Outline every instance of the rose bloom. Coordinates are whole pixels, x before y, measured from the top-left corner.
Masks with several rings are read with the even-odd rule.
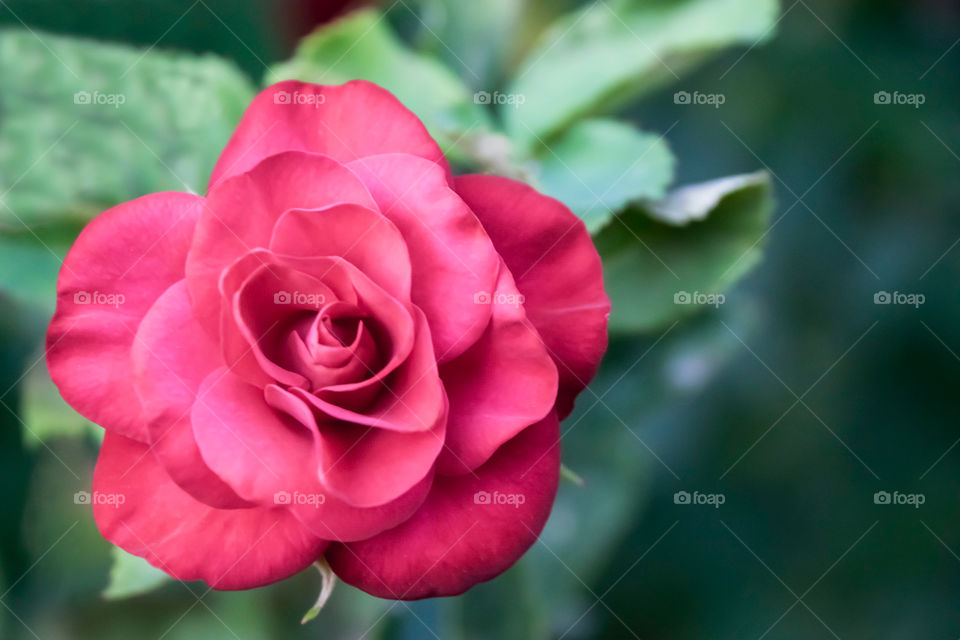
[[[386,90],[363,80],[327,87],[288,81],[263,90],[248,109],[213,171],[206,197],[178,192],[154,193],[114,207],[94,219],[81,233],[59,273],[57,308],[47,336],[48,368],[64,399],[106,431],[93,479],[94,495],[121,495],[123,501],[92,500],[95,519],[103,537],[181,580],[203,580],[215,589],[247,589],[285,579],[324,557],[340,579],[376,596],[400,600],[457,594],[506,570],[534,543],[552,509],[560,467],[559,423],[595,372],[607,342],[608,299],[603,289],[600,259],[583,224],[564,205],[515,180],[485,175],[453,176],[440,149],[417,118]]]

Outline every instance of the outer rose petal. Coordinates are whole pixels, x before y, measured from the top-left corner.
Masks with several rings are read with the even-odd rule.
[[[151,452],[178,485],[198,500],[219,508],[249,506],[204,463],[194,438],[190,416],[201,383],[208,374],[221,366],[220,352],[193,317],[185,281],[181,280],[166,291],[146,314],[138,330],[131,354],[135,387],[142,401],[145,422],[150,436]]]
[[[238,258],[256,248],[268,247],[276,220],[287,210],[293,208],[318,208],[344,202],[375,208],[376,204],[362,182],[348,169],[329,157],[297,152],[286,152],[267,158],[247,172],[225,181],[209,192],[187,260],[186,274],[195,312],[206,328],[216,335],[220,304],[218,286],[221,272]]]
[[[546,418],[525,430],[505,445],[473,475],[437,477],[426,501],[408,521],[375,537],[358,542],[331,545],[326,556],[336,574],[346,582],[378,597],[407,600],[460,594],[479,582],[491,579],[511,566],[533,543],[547,520],[557,488],[560,456],[558,422],[554,412]],[[523,496],[523,504],[495,504],[498,495]]]
[[[419,158],[405,154],[387,154],[362,158],[348,165],[364,182],[376,200],[382,213],[394,223],[406,239],[412,266],[412,301],[424,311],[430,324],[437,359],[441,363],[457,356],[476,341],[486,326],[490,316],[489,306],[475,303],[475,294],[492,291],[498,274],[500,261],[494,246],[481,224],[462,200],[449,186],[439,166]]]
[[[372,154],[399,152],[415,155],[438,164],[449,174],[444,156],[419,119],[388,91],[367,81],[355,80],[339,86],[323,86],[287,80],[264,89],[251,103],[217,163],[210,180],[211,188],[225,178],[248,170],[266,157],[285,151],[293,150],[325,154],[343,163]]]
[[[557,364],[560,376],[557,410],[561,419],[570,413],[576,396],[594,376],[607,344],[607,321],[611,304],[603,288],[601,260],[584,225],[563,203],[539,193],[528,185],[502,177],[483,175],[468,175],[455,178],[455,188],[481,221],[516,280],[517,287],[524,294],[527,316],[539,332]]]
[[[158,297],[172,284],[183,278],[185,258],[203,199],[189,194],[166,192],[145,196],[106,210],[85,227],[65,259],[59,276],[57,309],[47,333],[47,358],[50,374],[65,399],[84,416],[110,430],[144,442],[148,439],[131,373],[130,348],[141,319]],[[122,305],[97,304],[91,295],[123,295]]]
[[[94,492],[114,498],[112,503],[98,502],[94,503],[94,515],[102,536],[129,552],[141,557],[180,580],[203,580],[213,588],[229,590],[255,588],[286,578],[309,566],[324,549],[327,543],[306,531],[292,515],[280,508],[261,508],[220,510],[196,501],[176,485],[151,455],[145,445],[108,431],[103,443],[94,476]]]
[[[438,472],[448,474],[465,473],[487,461],[501,445],[550,412],[556,400],[558,375],[556,367],[536,330],[527,320],[510,272],[504,265],[496,289],[496,295],[491,297],[492,319],[484,334],[467,352],[442,367],[440,372],[450,401],[447,442],[438,462]]]

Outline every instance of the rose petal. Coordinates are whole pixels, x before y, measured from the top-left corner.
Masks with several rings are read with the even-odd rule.
[[[332,291],[314,276],[271,259],[272,264],[259,266],[245,279],[223,307],[221,318],[221,338],[225,360],[232,370],[252,384],[263,386],[278,381],[288,385],[307,386],[308,379],[300,373],[286,369],[277,362],[276,354],[283,349],[283,340],[300,314],[306,318],[319,311],[321,305],[294,304],[293,296],[306,291],[317,301],[333,298]]]
[[[386,154],[363,158],[348,165],[364,182],[377,202],[382,213],[393,222],[403,235],[409,248],[412,270],[412,299],[425,313],[430,325],[438,361],[450,360],[466,350],[483,333],[490,316],[489,306],[474,303],[477,293],[492,291],[499,268],[499,257],[480,223],[465,204],[449,186],[441,169],[436,165],[420,158],[404,154]]]
[[[266,403],[262,389],[252,385],[225,369],[220,369],[209,374],[200,386],[199,398],[193,407],[191,419],[197,444],[205,462],[241,496],[252,501],[268,504],[275,492],[308,486],[317,479],[312,436],[301,424],[271,409]]]
[[[293,408],[288,404],[292,396],[278,387],[268,387],[269,404],[262,390],[246,383],[237,376],[221,370],[210,374],[201,387],[200,398],[194,408],[192,420],[196,440],[206,464],[244,498],[265,507],[278,505],[290,510],[307,529],[325,539],[348,540],[363,539],[392,527],[410,516],[422,501],[429,487],[429,480],[423,479],[393,501],[374,508],[357,508],[338,499],[321,481],[321,470],[315,436],[304,424],[306,407],[297,399]],[[282,412],[274,410],[275,406],[283,407]]]
[[[416,337],[409,355],[387,376],[382,374],[386,368],[363,383],[338,385],[318,390],[315,395],[301,391],[297,393],[320,411],[335,419],[393,431],[408,432],[433,431],[446,414],[447,402],[444,386],[438,371],[430,340],[430,332],[422,311],[414,307],[413,312],[416,319]],[[352,409],[342,401],[345,395],[349,398],[355,390],[369,387],[373,380],[383,380],[383,388],[372,404],[360,408]]]
[[[291,514],[282,508],[217,509],[197,501],[175,484],[153,457],[147,454],[147,446],[108,431],[103,443],[94,476],[93,512],[102,535],[128,552],[141,557],[180,580],[202,580],[215,589],[249,589],[284,579],[309,566],[323,551],[327,543],[307,531]]]
[[[301,413],[304,422],[315,435],[321,481],[331,494],[340,500],[357,507],[377,507],[395,500],[408,491],[432,472],[434,462],[444,443],[446,408],[444,404],[443,410],[429,425],[427,430],[408,432],[364,426],[360,424],[335,420],[317,421],[312,414]],[[291,389],[290,393],[299,399],[305,406],[309,404],[309,394],[299,389]]]
[[[426,497],[432,484],[433,473],[431,469],[423,478],[405,493],[396,499],[380,506],[368,508],[357,508],[340,500],[330,492],[324,494],[325,498],[322,508],[306,501],[291,504],[291,511],[309,530],[326,539],[342,541],[362,540],[393,527],[409,518],[419,507]],[[322,456],[323,439],[320,435],[312,410],[301,399],[273,384],[264,391],[268,404],[292,417],[310,429],[314,437],[314,449],[318,462]]]
[[[559,429],[555,412],[526,430],[505,445],[484,465],[476,470],[476,475],[438,476],[425,502],[411,518],[402,524],[367,540],[329,546],[326,557],[336,574],[344,581],[378,597],[407,600],[460,594],[477,583],[493,578],[511,566],[535,541],[548,517],[557,488],[559,472]]]
[[[59,276],[57,309],[47,333],[47,360],[50,374],[65,400],[88,419],[118,433],[146,442],[149,437],[141,416],[140,403],[133,386],[129,353],[137,328],[148,309],[169,286],[183,278],[185,258],[203,199],[189,194],[169,192],[149,195],[117,206],[101,214],[85,227],[65,259]]]
[[[444,171],[449,172],[443,154],[418,118],[388,91],[367,81],[355,80],[339,86],[323,86],[287,80],[264,89],[249,106],[214,169],[210,182],[210,188],[228,177],[248,170],[262,160],[277,153],[294,150],[325,154],[341,162],[379,153],[400,152],[419,156],[442,167]]]
[[[277,381],[290,385],[306,387],[311,373],[285,370],[278,362],[287,350],[287,339],[298,310],[309,312],[301,315],[323,313],[327,306],[342,301],[356,307],[358,315],[365,317],[380,330],[381,352],[376,360],[385,363],[379,371],[369,371],[365,387],[386,376],[405,360],[414,343],[413,322],[404,306],[378,286],[349,262],[337,256],[305,257],[278,255],[262,248],[236,261],[224,274],[221,280],[223,303],[220,334],[226,363],[253,384],[261,386]],[[357,384],[329,387],[332,393],[353,391]]]
[[[525,184],[502,177],[483,175],[469,175],[456,178],[455,188],[478,217],[514,276],[518,289],[524,294],[527,316],[537,329],[555,360],[560,374],[560,391],[557,405],[561,420],[572,410],[574,398],[594,376],[607,344],[607,320],[611,305],[603,287],[601,261],[584,225],[567,207],[555,199],[544,196]]]
[[[190,416],[201,383],[209,374],[223,365],[217,348],[193,317],[185,281],[181,280],[169,288],[149,310],[140,325],[131,352],[133,379],[144,409],[144,420],[150,436],[151,452],[176,483],[196,499],[215,507],[230,508],[251,505],[242,499],[204,463],[194,438]]]
[[[291,209],[284,213],[276,223],[269,246],[275,253],[300,256],[340,256],[347,260],[396,298],[403,301],[409,301],[411,284],[410,258],[402,235],[390,221],[378,212],[354,204],[343,204],[315,210]]]
[[[286,152],[265,159],[245,173],[227,179],[209,192],[204,210],[197,224],[194,240],[187,259],[186,273],[197,316],[213,335],[217,335],[220,301],[218,286],[221,272],[238,258],[259,247],[268,247],[276,220],[287,210],[293,208],[319,208],[338,203],[351,202],[367,207],[377,207],[367,189],[350,170],[329,157],[298,152]]]
[[[501,445],[550,412],[556,400],[558,376],[557,368],[536,331],[526,318],[522,298],[516,288],[509,270],[503,265],[496,288],[488,300],[493,311],[490,325],[477,342],[464,354],[442,366],[440,374],[450,401],[447,442],[438,462],[438,472],[449,474],[466,473],[487,461]]]

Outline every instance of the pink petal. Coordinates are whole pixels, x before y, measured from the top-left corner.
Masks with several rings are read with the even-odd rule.
[[[321,310],[319,306],[292,304],[294,294],[307,292],[316,300],[334,298],[332,291],[314,276],[276,261],[273,256],[265,256],[271,263],[258,266],[239,286],[235,292],[226,291],[229,303],[223,307],[221,318],[221,337],[224,359],[234,372],[244,377],[249,383],[262,386],[278,381],[288,385],[307,386],[307,378],[300,373],[288,370],[275,360],[277,353],[282,350],[284,337],[289,332],[298,312],[315,313]],[[278,304],[276,296],[289,296],[291,304]]]
[[[444,443],[446,417],[444,405],[440,414],[427,423],[429,429],[409,432],[371,427],[355,423],[333,420],[317,421],[311,413],[304,421],[315,435],[322,484],[337,499],[357,507],[377,507],[396,500],[432,473],[434,462]],[[309,394],[294,388],[289,392],[309,407]]]
[[[217,509],[197,501],[177,486],[147,451],[147,445],[107,432],[94,475],[94,515],[102,535],[128,552],[141,557],[180,580],[202,580],[213,588],[229,590],[254,588],[284,579],[309,566],[323,551],[327,543],[309,532],[283,508]]]
[[[204,325],[216,336],[220,304],[218,286],[221,272],[238,258],[259,247],[268,247],[276,220],[288,209],[297,208],[315,209],[349,201],[373,209],[376,205],[366,188],[350,170],[329,157],[298,152],[286,152],[265,159],[245,173],[223,181],[209,192],[204,210],[197,224],[195,237],[187,259],[187,278],[196,313]]]
[[[517,287],[526,297],[525,306],[528,317],[537,329],[555,360],[560,374],[560,390],[557,405],[561,420],[572,410],[574,398],[594,377],[607,344],[607,323],[611,305],[603,287],[601,261],[583,223],[565,206],[557,200],[544,196],[525,184],[502,177],[482,175],[468,175],[456,178],[455,188],[479,218],[516,280]]]
[[[346,406],[359,398],[365,402],[381,391],[384,379],[406,360],[414,344],[415,326],[409,310],[349,262],[337,256],[305,257],[274,254],[267,250],[259,249],[236,261],[224,274],[221,280],[222,295],[231,303],[223,308],[221,335],[226,363],[253,384],[261,386],[277,381],[288,385],[304,387],[313,376],[284,370],[276,360],[285,358],[292,314],[299,307],[296,299],[280,305],[274,296],[306,292],[318,296],[319,307],[304,306],[304,310],[324,314],[327,305],[342,301],[354,306],[368,327],[377,330],[383,364],[379,370],[370,370],[363,381],[323,388],[324,399],[339,406]]]
[[[398,432],[412,432],[435,431],[439,422],[444,421],[447,405],[447,400],[434,357],[428,328],[422,311],[414,308],[413,313],[416,318],[416,337],[409,355],[398,362],[395,369],[384,368],[362,383],[338,385],[318,390],[315,395],[300,391],[299,395],[323,413],[335,419]],[[355,390],[369,387],[372,381],[377,381],[378,396],[367,406],[352,408],[341,400],[345,397],[350,398]]]
[[[431,476],[434,462],[444,443],[445,421],[442,414],[429,431],[406,433],[342,422],[325,423],[319,426],[323,484],[334,497],[355,507],[378,507],[396,500],[413,488],[425,478]]]
[[[182,193],[167,192],[149,195],[117,206],[99,215],[81,233],[65,260],[59,276],[57,309],[47,333],[47,359],[51,377],[68,403],[87,418],[110,430],[144,442],[148,436],[131,376],[130,349],[142,317],[166,289],[184,276],[184,262],[203,198]]]
[[[377,85],[361,80],[355,80],[339,86],[324,86],[288,80],[264,89],[249,106],[213,171],[210,187],[231,176],[248,170],[263,159],[275,154],[291,150],[325,154],[341,162],[379,153],[401,152],[421,157],[442,167],[444,171],[449,172],[443,154],[418,118],[390,93]]]
[[[276,492],[309,486],[317,480],[312,434],[295,420],[273,410],[265,401],[262,389],[249,384],[228,370],[222,369],[210,373],[201,385],[199,400],[193,405],[192,422],[197,444],[206,463],[245,499],[267,505]]]
[[[475,342],[487,325],[490,315],[489,306],[475,304],[474,295],[491,291],[495,283],[499,267],[499,259],[493,245],[478,220],[448,184],[441,168],[430,162],[407,154],[388,154],[363,158],[348,165],[365,183],[376,200],[382,213],[394,223],[406,239],[412,265],[412,299],[425,313],[430,325],[438,361],[442,362],[454,358]]]
[[[412,517],[401,525],[364,541],[330,545],[326,557],[337,575],[346,582],[378,597],[408,600],[430,597],[458,595],[478,583],[491,579],[511,566],[535,541],[548,517],[557,488],[560,456],[558,421],[552,412],[547,418],[525,430],[504,446],[474,474],[437,477],[426,501]]]
[[[194,439],[190,416],[201,382],[212,372],[223,365],[217,348],[193,317],[185,281],[181,280],[169,288],[149,310],[141,323],[132,348],[133,380],[144,410],[144,420],[150,436],[150,451],[177,484],[196,499],[215,507],[224,508],[251,506],[243,500],[210,469],[203,460]]]
[[[305,405],[294,399],[295,407],[288,406],[290,395],[276,387],[268,387],[268,393],[285,396],[268,404],[261,389],[248,384],[233,374],[221,370],[211,374],[201,387],[200,400],[195,404],[192,419],[196,440],[206,464],[242,497],[264,507],[277,505],[289,510],[308,530],[325,539],[349,540],[362,539],[390,528],[408,517],[422,501],[429,486],[429,480],[411,483],[409,491],[399,493],[397,500],[374,508],[359,508],[345,503],[323,484],[315,433],[303,424]],[[272,408],[279,405],[283,411]]]
[[[500,446],[549,413],[556,401],[558,376],[556,367],[536,330],[526,319],[522,298],[516,288],[510,273],[504,265],[496,289],[488,298],[493,313],[490,324],[477,342],[463,355],[443,365],[440,372],[450,401],[447,442],[438,464],[438,471],[447,474],[465,473],[486,462]]]
[[[315,210],[292,209],[284,213],[276,223],[269,246],[275,253],[299,256],[340,256],[347,260],[396,298],[403,301],[410,300],[411,276],[410,258],[402,235],[390,221],[378,212],[353,204],[343,204]]]
[[[342,541],[363,540],[393,527],[409,518],[424,501],[432,484],[433,474],[431,470],[415,485],[397,499],[377,507],[359,508],[350,505],[337,498],[323,486],[325,501],[321,508],[306,501],[292,504],[291,511],[309,530],[326,539]],[[273,384],[264,391],[268,404],[292,417],[311,430],[314,438],[314,449],[318,475],[324,446],[313,412],[302,399]]]

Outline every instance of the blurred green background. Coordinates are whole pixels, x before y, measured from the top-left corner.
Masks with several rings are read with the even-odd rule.
[[[765,42],[750,36],[686,75],[659,77],[644,96],[617,104],[612,113],[665,137],[677,161],[675,183],[686,184],[730,174],[769,170],[777,202],[762,231],[732,255],[762,246],[763,259],[730,290],[722,306],[650,321],[614,335],[602,371],[564,426],[564,462],[585,480],[582,488],[565,482],[543,538],[513,570],[459,598],[396,604],[378,601],[341,584],[324,611],[309,625],[298,624],[320,587],[314,572],[250,593],[208,593],[202,584],[167,583],[140,595],[104,600],[111,564],[111,546],[99,536],[88,507],[74,505],[72,494],[88,488],[98,445],[95,431],[60,418],[41,384],[31,385],[50,308],[24,301],[49,295],[51,274],[18,248],[34,240],[65,249],[93,205],[111,196],[173,180],[201,188],[211,160],[201,139],[148,155],[124,133],[130,155],[110,158],[117,170],[100,192],[88,193],[100,135],[96,118],[76,125],[82,140],[56,160],[77,183],[50,193],[88,197],[89,203],[61,217],[56,202],[38,200],[51,176],[44,169],[30,174],[38,187],[18,202],[42,222],[29,233],[10,224],[0,246],[0,339],[0,585],[0,638],[465,638],[956,638],[960,633],[960,458],[956,382],[960,373],[960,211],[960,75],[960,7],[949,1],[785,0]],[[34,83],[27,92],[14,87],[10,67],[22,59],[10,41],[56,33],[169,50],[218,54],[238,67],[194,70],[202,86],[240,95],[294,50],[296,40],[338,7],[304,2],[0,0],[0,25],[19,31],[0,33],[0,184],[13,193],[10,157],[26,170],[50,143],[31,139],[29,129],[50,114],[42,109],[25,113],[21,103],[47,105],[44,88],[58,82],[56,65],[20,68]],[[443,59],[470,90],[508,91],[508,71],[522,66],[544,26],[580,3],[500,0],[472,8],[453,2],[408,0],[387,6],[387,23],[412,47]],[[621,218],[665,260],[638,259],[629,277],[616,276],[614,305],[648,308],[649,290],[681,290],[663,272],[690,247],[697,257],[717,251],[736,231],[706,226],[675,237],[626,211]],[[180,127],[165,111],[128,126],[130,133]],[[921,306],[874,304],[880,291],[924,294]],[[875,503],[880,491],[923,495],[921,506]],[[464,145],[460,165],[498,168],[476,146]],[[675,493],[722,494],[722,505],[677,504]],[[923,105],[876,103],[880,92],[924,95]],[[722,105],[678,103],[677,91],[724,96]],[[606,258],[619,247],[609,225],[596,239]],[[199,125],[222,146],[232,126],[212,127]],[[171,95],[161,83],[153,88],[158,104]],[[524,175],[523,162],[508,169]]]

